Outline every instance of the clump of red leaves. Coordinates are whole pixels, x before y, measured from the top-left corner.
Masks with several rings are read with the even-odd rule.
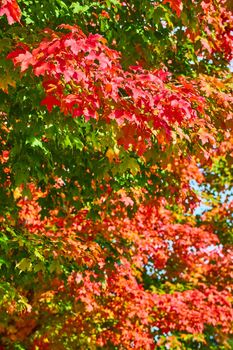
[[[218,237],[208,228],[196,227],[190,222],[180,224],[175,222],[175,216],[165,208],[165,200],[141,204],[133,218],[128,217],[126,209],[122,204],[123,194],[119,193],[112,202],[113,208],[111,215],[106,213],[104,198],[100,221],[87,218],[88,211],[84,210],[58,218],[56,210],[50,212],[50,217],[41,220],[40,209],[37,202],[38,198],[45,195],[31,185],[32,199],[19,198],[20,214],[20,223],[33,235],[49,238],[55,244],[60,241],[53,253],[54,260],[64,258],[79,265],[79,271],[72,270],[65,284],[60,275],[45,284],[35,294],[27,315],[32,317],[35,324],[38,316],[33,316],[33,312],[50,314],[57,313],[55,304],[59,300],[73,300],[74,312],[66,315],[59,331],[59,337],[64,333],[89,337],[90,341],[103,347],[112,344],[130,349],[133,343],[136,349],[154,349],[154,334],[165,334],[169,332],[184,332],[188,334],[202,334],[207,326],[212,326],[224,334],[230,333],[233,316],[231,304],[232,299],[231,268],[231,253],[225,251],[219,244]],[[55,340],[46,333],[35,340],[35,345],[45,339],[49,349]],[[149,272],[151,285],[146,285],[143,275]],[[159,278],[159,286],[158,290],[155,283]],[[47,303],[54,303],[55,310]],[[102,246],[100,242],[109,242]]]
[[[12,59],[15,65],[20,66],[23,73],[31,66],[36,76],[43,76],[43,85],[46,95],[42,103],[50,111],[57,105],[65,115],[69,114],[73,117],[84,116],[87,121],[91,118],[102,119],[108,122],[113,119],[118,125],[122,132],[119,142],[127,149],[132,145],[139,154],[143,154],[158,130],[164,130],[166,140],[171,139],[171,132],[179,126],[184,127],[190,126],[197,117],[198,113],[204,113],[204,100],[199,94],[195,85],[188,83],[184,77],[176,83],[172,82],[171,76],[167,71],[161,70],[148,71],[138,66],[130,67],[129,71],[124,71],[120,63],[120,53],[107,47],[103,37],[96,34],[85,35],[79,28],[74,26],[62,25],[61,29],[68,30],[68,33],[46,30],[46,38],[35,48],[31,51],[27,46],[23,45],[8,55],[8,58]]]
[[[19,22],[21,17],[21,12],[16,0],[1,0],[0,3],[0,16],[6,15],[7,19],[7,20],[10,25],[16,22]]]

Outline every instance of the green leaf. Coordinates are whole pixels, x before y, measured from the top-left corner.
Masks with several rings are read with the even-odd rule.
[[[37,147],[41,149],[46,153],[48,153],[48,151],[44,146],[43,142],[39,139],[35,137],[31,137],[30,139],[26,141],[26,144],[30,144],[33,148],[37,148]]]
[[[21,271],[31,271],[32,269],[32,265],[31,260],[27,258],[23,258],[20,262],[16,264],[16,268],[17,268]]]
[[[44,261],[45,260],[43,255],[36,249],[34,251],[35,258],[36,256],[39,260]]]
[[[77,2],[78,3],[73,3],[71,6],[72,10],[73,8],[73,13],[75,14],[79,14],[84,13],[91,7],[87,5],[81,6],[83,5],[81,5]]]
[[[4,265],[8,267],[9,265],[9,261],[6,260],[0,257],[0,268]]]
[[[45,265],[41,262],[38,263],[33,266],[33,268],[34,272],[43,271],[45,270]]]

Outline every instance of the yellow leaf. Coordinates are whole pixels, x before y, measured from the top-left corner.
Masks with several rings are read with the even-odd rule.
[[[8,87],[9,85],[13,87],[17,86],[16,85],[16,82],[8,75],[7,74],[5,75],[0,77],[0,89],[1,89],[6,93],[8,93]]]

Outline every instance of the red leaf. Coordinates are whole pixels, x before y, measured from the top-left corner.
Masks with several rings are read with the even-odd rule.
[[[2,3],[2,5],[0,7],[0,16],[6,15],[8,22],[10,25],[16,22],[20,22],[21,14],[20,8],[15,0],[3,0]]]
[[[60,101],[53,96],[51,95],[47,95],[45,99],[41,101],[41,105],[45,105],[47,108],[49,112],[51,112],[54,105],[55,106],[60,106]]]
[[[23,72],[28,69],[28,67],[32,64],[33,60],[33,56],[30,52],[23,48],[19,48],[14,51],[10,53],[7,57],[8,59],[12,59],[13,62],[15,66],[20,65],[21,67],[21,72]]]
[[[183,5],[181,0],[164,0],[163,2],[164,4],[169,3],[170,3],[170,7],[175,11],[178,17],[179,17],[183,9]]]

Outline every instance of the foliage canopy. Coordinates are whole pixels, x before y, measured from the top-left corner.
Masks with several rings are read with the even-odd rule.
[[[0,178],[0,349],[227,349],[232,347],[232,273],[233,207],[232,194],[233,172],[233,150],[232,75],[229,68],[233,55],[233,19],[231,2],[226,0],[166,0],[162,1],[136,0],[77,1],[65,0],[0,0]],[[198,214],[199,205],[207,205],[202,213]]]

